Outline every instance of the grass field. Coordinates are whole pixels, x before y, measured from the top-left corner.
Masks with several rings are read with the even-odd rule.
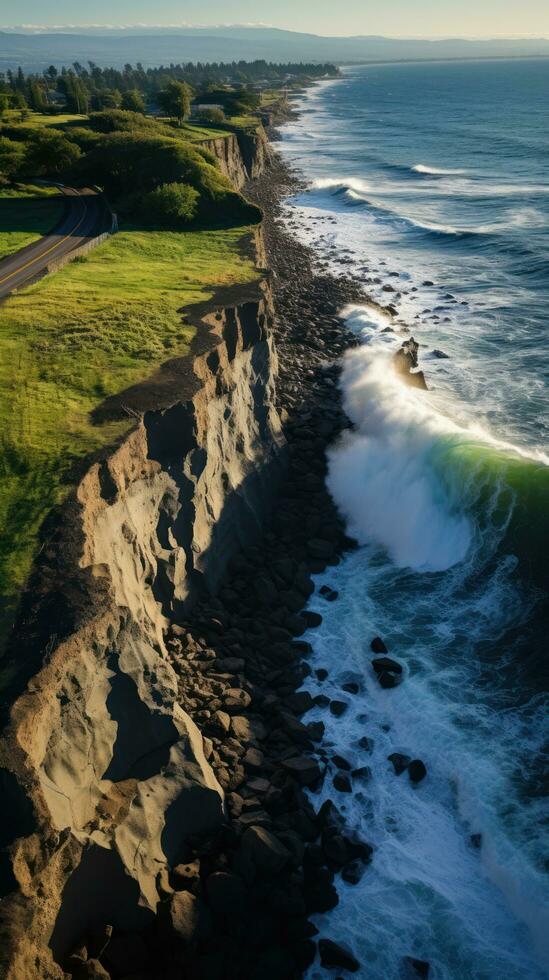
[[[70,485],[69,471],[76,461],[122,434],[131,425],[131,418],[94,427],[89,413],[107,397],[150,375],[154,367],[171,356],[187,352],[193,331],[185,322],[179,308],[209,298],[216,286],[248,282],[258,278],[257,270],[240,246],[247,229],[241,228],[185,232],[124,230],[81,260],[10,298],[2,305],[0,321],[0,630],[12,613],[17,596],[29,572],[37,545],[39,528],[48,510],[66,494]]]
[[[0,259],[9,255],[30,244],[52,229],[62,215],[63,209],[63,200],[56,188],[20,184],[14,187],[0,187]]]

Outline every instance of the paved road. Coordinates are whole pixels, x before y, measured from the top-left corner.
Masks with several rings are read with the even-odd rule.
[[[50,263],[79,247],[105,229],[105,209],[101,197],[93,191],[88,189],[81,190],[65,187],[61,190],[67,198],[65,214],[52,232],[18,252],[11,255],[0,261],[0,298],[5,297],[15,289],[27,284],[44,273]]]

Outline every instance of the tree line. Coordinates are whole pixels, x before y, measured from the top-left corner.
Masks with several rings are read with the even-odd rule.
[[[276,87],[286,84],[296,85],[312,79],[337,76],[340,72],[333,64],[292,63],[278,64],[257,60],[252,62],[210,63],[192,63],[144,68],[142,64],[126,64],[123,69],[103,68],[90,61],[85,66],[78,62],[60,69],[52,65],[42,73],[25,74],[22,69],[0,73],[0,111],[10,108],[22,109],[29,108],[39,112],[56,111],[62,101],[66,111],[85,114],[90,111],[118,108],[139,112],[151,108],[162,108],[162,95],[173,81],[190,87],[192,95],[199,100],[211,101],[211,94],[216,91],[221,98],[225,86],[229,85],[248,93],[249,104],[254,86],[260,83]]]

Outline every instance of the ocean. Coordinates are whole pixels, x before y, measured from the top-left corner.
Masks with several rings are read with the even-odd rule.
[[[354,778],[352,794],[335,791],[330,770],[321,794],[334,800],[358,834],[376,849],[359,884],[338,883],[340,905],[317,922],[322,934],[350,947],[362,964],[357,976],[383,980],[415,975],[405,957],[428,961],[433,980],[534,980],[549,975],[548,737],[549,555],[549,60],[365,65],[344,70],[342,80],[317,84],[299,100],[300,117],[282,127],[280,151],[308,179],[310,188],[285,202],[286,220],[297,236],[312,245],[327,268],[360,281],[372,301],[342,311],[361,344],[345,358],[341,381],[345,407],[354,427],[329,451],[329,489],[360,547],[317,579],[339,591],[337,602],[327,603],[317,591],[310,606],[323,614],[322,626],[307,636],[314,648],[307,689],[349,702],[341,718],[318,706],[312,713],[325,722],[327,746],[365,773]],[[392,355],[409,335],[417,339],[429,391],[408,387],[392,370]],[[370,642],[379,635],[404,669],[403,683],[383,691],[372,672]],[[424,760],[428,775],[416,787],[387,760],[393,751]],[[357,696],[341,692],[348,680],[361,686]],[[319,667],[329,671],[326,681],[315,678]]]

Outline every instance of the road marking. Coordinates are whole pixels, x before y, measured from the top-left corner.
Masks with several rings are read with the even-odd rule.
[[[87,209],[85,205],[83,205],[84,211],[78,223],[59,241],[35,258],[30,260],[22,266],[17,269],[0,280],[0,286],[11,278],[18,275],[30,266],[37,263],[52,251],[58,248],[73,235],[75,231],[77,231],[87,214]],[[78,195],[79,201],[83,204],[82,195]]]

